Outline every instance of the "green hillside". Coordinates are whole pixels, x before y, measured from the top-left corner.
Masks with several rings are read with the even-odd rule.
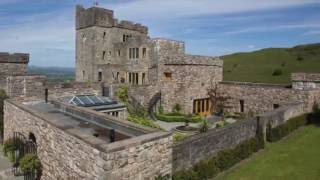
[[[290,73],[297,72],[320,73],[320,43],[316,44],[313,44],[297,46],[292,48],[270,48],[248,53],[240,53],[229,55],[223,56],[222,58],[224,61],[224,81],[235,81],[256,82],[269,83],[286,84],[290,83]]]

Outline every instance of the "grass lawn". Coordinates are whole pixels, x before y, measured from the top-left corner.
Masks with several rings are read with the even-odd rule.
[[[298,130],[284,139],[276,143],[267,144],[265,150],[253,156],[251,160],[245,162],[217,177],[216,179],[239,180],[273,180],[277,179],[286,180],[320,180],[320,126],[310,125]]]

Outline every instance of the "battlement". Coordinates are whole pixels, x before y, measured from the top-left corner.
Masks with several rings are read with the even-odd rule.
[[[29,54],[23,53],[15,53],[11,54],[7,52],[0,52],[0,63],[19,63],[28,64],[29,62]]]
[[[109,28],[115,27],[128,29],[131,30],[138,31],[142,33],[147,34],[148,32],[148,28],[138,23],[134,23],[129,21],[122,21],[118,22],[118,20],[114,18],[114,12],[111,10],[98,7],[93,7],[86,9],[82,6],[78,5],[76,7],[76,30],[93,26],[97,26]]]

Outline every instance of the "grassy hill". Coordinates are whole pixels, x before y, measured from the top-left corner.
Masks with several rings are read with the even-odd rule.
[[[256,82],[269,83],[286,84],[290,83],[290,73],[297,72],[320,73],[320,43],[316,44],[313,44],[297,46],[292,48],[270,48],[248,53],[239,53],[223,56],[222,59],[224,59],[224,81],[235,81]]]

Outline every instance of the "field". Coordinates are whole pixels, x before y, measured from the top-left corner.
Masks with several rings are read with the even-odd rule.
[[[309,45],[305,45],[299,46],[292,48],[271,48],[253,52],[249,53],[240,53],[229,55],[222,57],[224,60],[224,80],[228,81],[260,82],[265,83],[290,84],[290,74],[293,72],[297,72],[320,73],[320,44],[311,44]],[[272,75],[276,71],[281,71],[281,75]]]
[[[230,180],[292,180],[313,180],[320,179],[320,126],[314,125],[310,125],[298,130],[284,139],[276,143],[267,144],[266,149],[256,154],[247,162],[243,162],[234,168],[217,177],[216,179],[223,180],[225,179]]]

